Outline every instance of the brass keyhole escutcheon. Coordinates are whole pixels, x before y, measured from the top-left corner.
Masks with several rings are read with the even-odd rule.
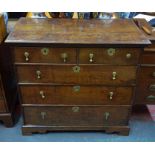
[[[72,106],[72,111],[75,112],[79,112],[79,109],[81,109],[77,106],[73,107]]]
[[[109,48],[107,51],[107,52],[109,56],[113,56],[115,54],[116,50],[113,48]]]
[[[109,112],[105,112],[104,114],[105,118],[105,120],[108,120],[110,115],[110,113]]]
[[[41,117],[44,121],[46,114],[46,112],[41,112],[40,115],[41,113]]]
[[[47,48],[43,48],[42,47],[41,52],[43,55],[48,55],[49,51],[49,49]]]
[[[73,88],[74,92],[79,92],[80,90],[80,86],[74,86]]]
[[[73,69],[73,72],[78,73],[80,72],[80,67],[79,66],[75,66],[71,69]]]

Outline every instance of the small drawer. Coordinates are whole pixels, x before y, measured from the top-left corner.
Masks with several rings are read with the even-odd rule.
[[[61,65],[53,65],[49,66],[49,65],[44,66],[34,65],[24,66],[26,65],[19,65],[21,66],[17,66],[17,70],[18,78],[20,83],[48,83],[69,84],[85,84],[83,85],[90,84],[97,84],[102,85],[100,84],[111,85],[121,85],[119,84],[128,85],[134,85],[135,83],[137,66],[111,66],[97,65],[93,66],[89,65],[78,65],[80,66],[72,65],[65,65],[67,66]]]
[[[37,107],[33,106],[25,106],[23,111],[24,113],[24,124],[27,125],[38,125],[57,126],[71,126],[69,127],[78,126],[115,126],[115,125],[119,126],[124,125],[128,125],[128,122],[131,109],[131,106],[41,106]]]
[[[145,82],[144,83],[151,80],[151,82],[155,82],[155,67],[153,66],[142,66],[139,71],[138,74],[138,80],[141,80],[141,82]]]
[[[77,85],[71,86],[37,86],[22,85],[20,88],[21,95],[23,102],[23,104],[42,104],[71,105],[130,105],[132,100],[133,91],[133,87],[112,87],[92,86],[81,86]]]
[[[5,101],[2,99],[0,99],[0,113],[3,112],[1,113],[6,112]]]
[[[155,64],[155,53],[153,54],[143,54],[141,58],[141,64]]]
[[[61,63],[65,64],[66,62],[67,64],[74,63],[72,64],[76,63],[76,49],[74,48],[53,48],[29,47],[17,47],[15,48],[14,49],[14,53],[15,63]]]
[[[142,49],[136,48],[80,48],[79,61],[82,64],[104,64],[121,65],[136,65],[138,63],[139,57],[141,50]]]

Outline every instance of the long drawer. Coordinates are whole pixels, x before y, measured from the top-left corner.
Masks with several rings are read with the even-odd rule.
[[[14,50],[15,63],[60,63],[64,64],[64,63],[68,64],[75,63],[77,61],[83,64],[99,64],[128,65],[136,65],[138,62],[141,49],[137,48],[64,48],[36,47],[15,47]]]
[[[73,104],[78,105],[105,105],[103,104],[112,105],[130,105],[132,100],[133,91],[134,87],[112,87],[92,86],[81,86],[77,85],[71,86],[43,86],[39,86],[22,85],[20,88],[21,96],[23,100],[23,104],[48,104],[69,105]]]
[[[121,84],[128,85],[133,85],[135,84],[137,67],[135,66],[114,66],[94,65],[65,65],[36,65],[21,65],[17,66],[17,71],[19,82],[20,83],[50,83],[71,84],[97,84],[102,85],[100,84],[111,85],[117,85]]]
[[[127,125],[128,123],[130,113],[131,109],[131,106],[45,106],[27,106],[23,108],[24,118],[24,124],[27,125],[34,125],[61,126],[112,126],[117,125],[115,126]]]

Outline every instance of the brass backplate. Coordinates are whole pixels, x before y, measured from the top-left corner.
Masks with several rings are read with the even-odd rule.
[[[75,112],[79,112],[79,109],[81,109],[77,106],[73,107],[72,106],[72,111]]]
[[[80,71],[80,67],[79,66],[75,66],[72,68],[75,73],[79,73]]]
[[[116,50],[113,48],[109,48],[107,51],[107,52],[109,56],[113,56],[115,54]]]
[[[42,47],[41,52],[43,55],[48,55],[49,51],[49,49],[47,48],[43,48]]]
[[[74,92],[79,92],[80,90],[80,86],[74,86],[73,88]]]

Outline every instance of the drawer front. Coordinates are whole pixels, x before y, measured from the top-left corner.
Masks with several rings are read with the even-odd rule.
[[[70,105],[97,105],[102,105],[106,104],[110,105],[117,104],[117,105],[122,104],[127,105],[131,104],[132,96],[132,87],[114,87],[88,86],[81,86],[77,85],[75,86],[20,86],[21,95],[23,100],[23,104],[49,104]]]
[[[155,79],[153,82],[152,80],[145,82],[141,80],[140,80],[138,85],[137,87],[136,100],[136,104],[155,104]]]
[[[109,48],[81,48],[80,51],[79,58],[79,62],[83,64],[106,64],[123,65],[136,65],[138,63],[139,57],[141,50],[142,49],[134,48],[115,48],[117,49]]]
[[[138,75],[138,80],[136,94],[136,104],[155,104],[155,67],[151,67],[144,66],[140,68]]]
[[[30,47],[18,47],[14,49],[15,64],[16,63],[76,63],[76,49],[74,48],[48,48]]]
[[[69,65],[63,66],[63,65],[43,66],[24,66],[22,65],[17,67],[17,71],[19,80],[19,82],[28,83],[51,83],[72,84],[97,84],[114,85],[123,84],[128,85],[135,84],[136,75],[136,71],[138,69],[134,66],[106,66],[98,65],[100,66],[94,65],[96,66],[86,65],[75,66]]]
[[[47,107],[41,106],[43,107],[37,107],[28,106],[24,107],[24,115],[25,121],[24,119],[24,124],[42,125],[53,126],[104,126],[123,125],[127,125],[131,108],[130,106],[51,106]]]
[[[153,81],[155,82],[155,67],[151,66],[153,67],[149,66],[144,66],[140,68],[138,75],[138,79],[144,82],[145,83],[148,81],[154,82]]]
[[[152,44],[148,46],[149,47],[144,48],[144,53],[153,52],[155,52],[155,44]]]
[[[4,100],[0,99],[0,114],[2,112],[6,112],[5,104]]]
[[[143,54],[141,58],[141,64],[155,64],[155,54]]]

